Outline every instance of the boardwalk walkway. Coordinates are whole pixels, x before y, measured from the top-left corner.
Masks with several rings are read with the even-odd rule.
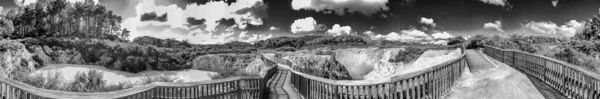
[[[494,64],[491,63],[487,61],[485,57],[484,57],[478,52],[474,50],[467,50],[465,51],[466,55],[469,65],[470,66],[468,66],[472,73],[473,72],[477,72],[482,70],[486,70],[491,68],[495,68]]]
[[[476,50],[468,50],[466,51],[467,58],[471,72],[463,75],[457,84],[453,88],[445,98],[450,99],[567,99],[562,94],[545,83],[540,80],[499,61],[492,58],[483,53]]]
[[[561,99],[565,98],[562,94],[537,78],[530,76],[496,60],[476,50],[466,50],[465,52],[469,65],[470,75],[462,75],[468,77],[462,77],[462,85],[460,80],[458,83],[444,98],[449,99],[464,99],[469,98],[473,99],[477,98],[496,99],[518,98],[535,99]],[[281,66],[283,64],[278,64],[283,68],[280,68],[275,76],[268,81],[268,85],[270,89],[269,94],[270,99],[302,99],[302,98],[291,85],[291,73],[286,66]]]
[[[275,76],[268,81],[268,86],[270,89],[268,94],[270,99],[302,99],[300,95],[296,90],[292,88],[291,79],[291,73],[293,73],[286,68],[282,68],[282,66],[280,66],[280,68]]]

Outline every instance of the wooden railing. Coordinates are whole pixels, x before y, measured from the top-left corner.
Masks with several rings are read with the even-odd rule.
[[[24,83],[9,79],[0,77],[0,99],[44,99],[48,98],[57,99],[115,99],[113,98],[125,99],[199,99],[263,99],[267,97],[263,94],[269,89],[266,88],[267,81],[277,72],[277,66],[274,66],[269,69],[264,77],[235,77],[223,79],[197,82],[177,83],[154,83],[133,88],[122,90],[108,92],[92,93],[84,93],[49,90],[35,87]]]
[[[528,74],[540,79],[556,89],[569,98],[576,99],[600,99],[600,75],[597,74],[585,69],[580,66],[573,65],[559,60],[541,55],[532,54],[525,52],[510,50],[505,50],[498,48],[490,46],[485,46],[483,52],[495,59],[513,67]]]
[[[291,81],[294,88],[306,99],[418,99],[422,98],[431,99],[439,99],[446,93],[460,76],[468,65],[464,52],[463,53],[459,58],[455,59],[415,72],[394,77],[389,81],[365,84],[349,83],[352,81],[342,80],[335,80],[327,79],[306,74],[299,72],[293,71]],[[460,45],[453,48],[460,48],[464,51],[464,46]]]

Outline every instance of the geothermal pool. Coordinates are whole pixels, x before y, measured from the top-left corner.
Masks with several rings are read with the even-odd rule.
[[[86,72],[90,70],[97,70],[103,72],[103,76],[107,84],[117,84],[121,82],[125,82],[128,81],[133,83],[141,81],[145,77],[168,76],[166,77],[176,78],[183,82],[193,82],[211,80],[211,75],[217,75],[217,72],[206,71],[187,69],[189,70],[173,71],[146,71],[135,74],[121,71],[114,70],[110,70],[106,68],[98,66],[88,65],[61,64],[52,64],[54,65],[49,65],[35,71],[30,74],[31,76],[42,73],[44,75],[55,72],[63,75],[63,80],[68,81],[72,81],[75,75],[79,72]]]

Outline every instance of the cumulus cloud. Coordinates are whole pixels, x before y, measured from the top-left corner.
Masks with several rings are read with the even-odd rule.
[[[276,27],[272,26],[268,29],[271,30],[280,30]]]
[[[552,22],[530,22],[524,25],[524,27],[528,28],[533,31],[537,33],[550,34],[556,34],[568,37],[571,37],[575,35],[575,34],[583,29],[583,22],[579,22],[575,20],[571,20],[563,25],[559,26],[556,24]]]
[[[392,41],[398,41],[407,42],[414,41],[427,40],[431,40],[432,38],[424,32],[419,30],[413,29],[409,29],[411,30],[402,30],[400,33],[392,32],[386,35],[379,34],[375,35],[374,34],[373,32],[369,31],[363,33],[369,36],[373,39],[382,39]]]
[[[239,37],[234,37],[233,34],[241,34],[239,29],[243,29],[248,25],[262,25],[263,23],[262,18],[266,17],[265,11],[261,12],[261,9],[266,10],[266,5],[263,4],[261,0],[238,0],[235,2],[230,4],[224,1],[213,1],[202,4],[189,4],[184,7],[180,7],[175,4],[169,5],[159,5],[151,0],[144,0],[135,6],[135,10],[136,16],[127,18],[122,22],[121,26],[131,31],[129,40],[139,36],[155,36],[161,38],[177,38],[183,40],[187,40],[192,43],[201,44],[212,44],[223,43],[240,39]],[[144,13],[150,13],[152,12],[159,14],[166,14],[165,22],[153,21],[140,21]],[[141,28],[149,26],[168,26],[169,28],[162,31],[147,31]],[[173,33],[175,32],[184,32],[182,33]]]
[[[435,21],[431,18],[428,18],[422,17],[420,21],[420,23],[432,26],[432,27],[436,27],[436,23],[433,22]]]
[[[18,6],[25,6],[31,4],[37,3],[38,0],[14,0],[14,3]]]
[[[431,36],[435,39],[447,39],[455,37],[453,35],[449,33],[444,31],[445,32],[441,32],[433,33]]]
[[[557,6],[559,0],[553,0],[551,1],[554,7],[558,7]]]
[[[316,20],[313,19],[315,18],[309,17],[306,18],[300,19],[294,21],[294,22],[291,26],[291,32],[294,33],[304,33],[311,32],[315,31],[320,30],[325,26],[321,24],[317,24]]]
[[[206,21],[205,19],[197,19],[192,17],[188,17],[187,20],[187,24],[188,22],[189,26],[199,25],[203,25]]]
[[[385,4],[389,1],[387,0],[293,0],[292,3],[292,8],[296,10],[305,9],[313,10],[318,11],[325,11],[323,12],[329,11],[333,11],[338,14],[343,16],[346,12],[346,10],[352,13],[355,12],[359,12],[365,15],[371,15],[380,11],[386,10],[390,9]]]
[[[353,32],[351,27],[349,26],[340,26],[339,24],[335,24],[331,29],[327,30],[327,34],[328,33],[335,36],[344,35],[349,35]]]
[[[253,34],[247,35],[247,32],[242,32],[238,37],[238,39],[236,40],[243,42],[254,43],[261,40],[265,40],[273,37],[273,35],[271,34],[266,35],[264,34]]]
[[[14,3],[18,6],[25,6],[31,4],[37,3],[39,0],[14,0]],[[79,2],[84,2],[87,0],[65,0],[68,2],[74,3]],[[99,3],[98,0],[91,0],[94,1],[95,4],[98,4]]]
[[[503,6],[507,5],[507,3],[508,5],[507,0],[479,0],[482,2],[494,5]]]
[[[492,23],[492,22],[485,23],[484,26],[485,29],[493,29],[499,32],[506,32],[502,29],[502,25],[501,21],[496,21]]]
[[[71,3],[80,2],[85,2],[87,0],[65,0],[68,2],[73,2]],[[98,0],[93,0],[97,5],[99,3]]]
[[[149,13],[146,13],[142,14],[141,19],[140,17],[140,21],[153,21],[166,22],[167,20],[167,13],[165,13],[160,16],[157,15],[157,13],[153,12]]]
[[[4,7],[0,6],[0,12],[2,12],[3,8]]]

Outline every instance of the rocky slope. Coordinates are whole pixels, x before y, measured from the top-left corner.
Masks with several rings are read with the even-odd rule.
[[[192,69],[211,71],[218,72],[219,74],[217,78],[224,78],[233,76],[256,75],[264,76],[268,70],[272,66],[265,63],[266,59],[262,56],[258,54],[212,54],[210,55],[203,55],[198,57],[193,60],[192,65],[193,63]]]
[[[291,62],[291,68],[294,70],[320,77],[339,80],[346,80],[353,79],[352,83],[370,83],[374,82],[387,81],[392,77],[401,75],[421,70],[454,59],[461,57],[460,49],[450,50],[429,50],[405,48],[347,48],[349,49],[325,50],[305,50],[294,52],[284,52],[268,53],[264,55],[271,60],[288,60]],[[285,61],[277,62],[285,65]]]
[[[13,78],[17,76],[22,73],[28,73],[37,69],[35,68],[41,66],[31,57],[35,55],[31,53],[27,50],[26,51],[25,45],[13,40],[0,40],[0,77]]]
[[[301,72],[309,74],[320,77],[339,80],[348,80],[352,79],[352,78],[344,66],[344,65],[340,64],[333,56],[329,55],[318,55],[302,53],[288,53],[284,59],[286,59],[290,60],[292,65],[292,69]]]
[[[369,48],[365,49],[361,48],[351,48],[349,49],[345,49],[335,50],[335,56],[338,61],[346,67],[352,76],[357,79],[364,79],[363,75],[364,76],[375,70],[376,71],[380,71],[380,69],[390,69],[403,64],[405,62],[390,62],[390,60],[395,60],[395,59],[400,51],[404,50],[404,48],[390,48],[386,49],[374,48]]]

